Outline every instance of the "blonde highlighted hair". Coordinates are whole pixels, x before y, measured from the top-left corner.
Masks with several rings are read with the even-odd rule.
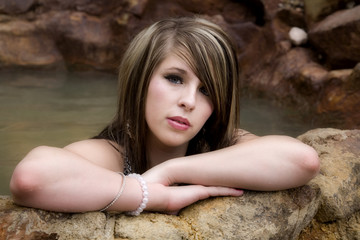
[[[143,30],[133,39],[123,57],[119,70],[119,90],[118,109],[114,119],[97,137],[111,140],[116,142],[123,147],[124,154],[129,158],[133,172],[143,173],[148,167],[146,152],[146,138],[148,129],[145,118],[145,101],[150,79],[155,68],[166,58],[169,53],[173,53],[183,59],[202,82],[207,90],[214,106],[214,111],[199,133],[190,141],[187,152],[188,155],[219,149],[232,144],[234,132],[239,126],[240,119],[239,94],[239,73],[235,47],[228,35],[217,25],[207,20],[197,17],[182,17],[163,20],[155,23]]]

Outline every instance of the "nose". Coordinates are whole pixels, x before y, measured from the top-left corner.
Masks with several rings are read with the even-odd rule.
[[[196,103],[196,89],[194,88],[190,88],[190,87],[188,88],[184,88],[181,95],[179,99],[179,106],[183,108],[187,111],[191,111],[195,109]]]

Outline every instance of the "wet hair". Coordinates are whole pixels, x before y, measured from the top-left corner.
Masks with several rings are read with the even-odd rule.
[[[158,21],[140,32],[133,40],[124,54],[119,69],[119,92],[118,107],[116,115],[112,121],[97,137],[111,140],[116,142],[121,146],[124,157],[128,158],[134,172],[143,173],[148,167],[146,152],[146,138],[148,129],[145,117],[145,102],[150,79],[155,69],[170,53],[178,56],[186,63],[200,80],[208,92],[214,107],[212,114],[199,132],[189,143],[186,155],[190,155],[222,148],[233,144],[234,131],[239,127],[240,120],[238,67],[235,46],[229,36],[217,25],[200,17],[184,17],[182,18],[174,18]]]

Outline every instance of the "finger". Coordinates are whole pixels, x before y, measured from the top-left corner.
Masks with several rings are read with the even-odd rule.
[[[215,196],[239,196],[243,195],[244,191],[239,189],[224,187],[205,187],[209,189],[208,190],[209,195],[214,197]]]
[[[199,199],[204,199],[209,197],[222,196],[239,196],[243,195],[243,190],[233,188],[217,186],[212,186],[194,185],[189,185],[180,187],[188,190],[192,190],[193,192],[197,192]]]
[[[176,211],[193,203],[210,197],[223,196],[232,196],[237,197],[242,195],[244,191],[236,189],[225,187],[213,187],[198,185],[188,185],[186,186],[177,186],[167,188],[170,192],[168,205],[166,209],[167,212]]]
[[[173,211],[168,211],[163,213],[165,213],[169,215],[178,215],[178,214],[180,210],[177,210]]]

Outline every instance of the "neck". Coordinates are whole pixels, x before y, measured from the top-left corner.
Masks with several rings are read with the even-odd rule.
[[[149,168],[153,167],[163,162],[174,158],[181,157],[185,156],[187,149],[188,143],[185,144],[180,146],[173,147],[164,145],[165,144],[159,144],[159,142],[153,141],[148,139],[146,149],[148,161],[149,166],[147,167]]]

